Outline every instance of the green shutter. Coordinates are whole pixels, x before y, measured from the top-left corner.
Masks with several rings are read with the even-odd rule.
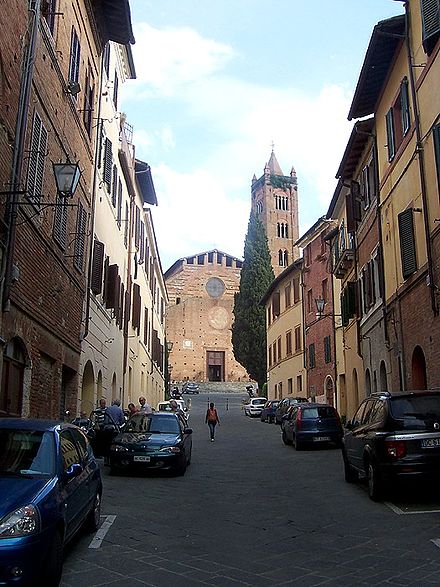
[[[394,128],[393,111],[391,107],[386,115],[386,123],[387,137],[388,159],[390,161],[394,159],[395,153],[395,133]]]
[[[422,23],[423,27],[422,33],[423,45],[426,53],[429,55],[434,48],[439,37],[440,31],[440,0],[421,0]]]
[[[401,106],[401,119],[403,135],[406,135],[410,127],[410,117],[409,104],[408,81],[406,77],[405,77],[401,84],[400,98]]]
[[[401,256],[402,270],[403,278],[406,279],[417,270],[416,252],[413,215],[413,208],[409,208],[398,215],[399,232]]]

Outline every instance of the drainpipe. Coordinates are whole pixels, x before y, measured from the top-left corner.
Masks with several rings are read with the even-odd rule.
[[[423,214],[425,237],[427,251],[428,273],[432,312],[435,317],[439,312],[436,301],[433,264],[429,222],[429,209],[427,196],[426,179],[424,156],[424,150],[420,126],[420,121],[415,79],[414,76],[414,65],[411,51],[410,32],[411,28],[409,3],[405,1],[405,10],[406,24],[405,37],[411,93],[413,102],[416,137],[416,151],[418,155],[420,178],[420,184],[423,207]]]
[[[6,224],[8,231],[6,246],[6,254],[4,255],[1,272],[2,304],[4,312],[9,309],[9,300],[11,281],[11,275],[16,236],[16,224],[17,208],[22,169],[31,91],[36,53],[38,27],[41,10],[40,6],[41,0],[32,0],[29,6],[29,40],[22,66],[23,75],[21,82],[16,127],[11,174],[11,191],[8,199],[6,217]]]

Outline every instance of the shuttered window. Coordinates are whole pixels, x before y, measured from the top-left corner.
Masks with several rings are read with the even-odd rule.
[[[78,206],[77,218],[76,233],[74,252],[74,264],[77,269],[81,271],[83,270],[84,262],[85,244],[87,228],[87,214],[82,204],[79,201]]]
[[[101,293],[102,289],[103,270],[104,252],[104,243],[103,243],[95,239],[93,249],[92,271],[91,284],[91,291],[96,295]]]
[[[315,344],[313,343],[309,345],[309,354],[308,352],[309,358],[309,368],[314,368],[316,363],[315,358]]]
[[[291,305],[291,284],[289,283],[285,288],[285,307],[286,309],[290,307]]]
[[[113,91],[113,103],[116,110],[118,109],[118,93],[119,81],[117,73],[115,72],[114,82]]]
[[[273,317],[275,318],[279,316],[280,314],[280,292],[278,291],[273,293],[272,300]]]
[[[56,203],[54,216],[53,235],[54,239],[63,249],[66,247],[67,225],[68,211],[68,207],[66,203],[65,197],[58,195]]]
[[[92,71],[89,64],[86,75],[85,84],[84,98],[83,113],[83,122],[89,137],[91,137],[92,131],[93,110],[94,102],[94,81]]]
[[[140,315],[141,305],[140,286],[137,284],[133,284],[133,296],[132,319],[132,325],[133,329],[136,329],[139,334],[140,326]]]
[[[440,0],[421,0],[422,22],[423,28],[422,35],[425,52],[429,55],[433,50],[440,35]]]
[[[405,77],[401,84],[400,102],[401,118],[401,122],[403,134],[404,135],[407,133],[410,127],[410,115],[409,104],[408,81]]]
[[[70,58],[69,67],[69,72],[68,77],[69,83],[78,83],[79,79],[80,57],[80,45],[78,37],[74,27],[72,27],[71,36]]]
[[[324,339],[324,353],[325,363],[330,363],[331,361],[331,341],[330,336],[326,336]]]
[[[395,155],[394,127],[393,112],[391,107],[386,116],[386,122],[387,138],[388,160],[392,161]]]
[[[117,213],[117,224],[119,228],[121,228],[122,218],[122,183],[120,179],[118,181],[118,192]]]
[[[104,48],[103,57],[103,67],[107,77],[108,80],[109,76],[110,58],[110,46],[108,41]]]
[[[399,234],[402,269],[403,278],[406,279],[417,270],[415,238],[413,216],[413,208],[409,208],[398,215]]]
[[[437,176],[438,190],[440,194],[440,124],[437,124],[433,130],[434,143],[435,153],[435,157]]]
[[[143,263],[145,255],[145,226],[143,222],[141,221],[140,228],[140,232],[139,253],[139,263]]]
[[[293,299],[294,303],[297,303],[299,301],[300,297],[299,277],[295,277],[294,279],[293,277]]]
[[[120,285],[119,307],[119,329],[121,330],[123,327],[124,322],[125,300],[125,292],[124,285],[122,282]]]
[[[144,308],[144,324],[143,337],[144,343],[148,351],[148,335],[149,319],[149,315],[148,308]]]
[[[29,159],[27,181],[27,197],[37,205],[41,200],[43,186],[45,162],[47,147],[47,140],[48,134],[37,112],[35,112],[34,117],[32,131]]]
[[[286,355],[288,356],[292,355],[292,332],[290,331],[289,330],[286,334]]]
[[[116,308],[118,304],[119,300],[118,279],[118,264],[113,264],[108,266],[106,273],[105,296],[105,304],[107,308]]]
[[[295,334],[295,351],[300,351],[301,349],[301,326],[297,326],[296,328],[295,326],[294,336]]]
[[[116,208],[117,201],[118,179],[118,171],[116,165],[113,165],[112,178],[111,192],[111,196],[112,206]]]
[[[112,145],[111,141],[107,138],[105,138],[104,145],[104,163],[103,178],[105,183],[107,187],[108,192],[110,193],[112,178],[113,159],[112,152]]]

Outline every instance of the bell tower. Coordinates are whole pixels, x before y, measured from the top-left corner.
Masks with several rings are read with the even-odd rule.
[[[258,180],[255,175],[252,180],[251,197],[252,210],[261,221],[265,229],[274,272],[276,277],[289,265],[299,257],[299,249],[293,245],[299,238],[298,203],[297,180],[296,173],[293,166],[289,176],[284,176],[272,148],[269,161],[264,168],[264,173]]]

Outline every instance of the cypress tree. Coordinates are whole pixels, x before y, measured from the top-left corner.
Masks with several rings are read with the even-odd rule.
[[[234,322],[232,326],[232,342],[235,359],[246,369],[251,378],[257,381],[260,391],[266,381],[267,375],[265,307],[260,304],[261,299],[267,290],[274,278],[267,238],[263,225],[256,215],[251,211],[245,243],[243,265],[241,271],[239,291],[234,295]]]

